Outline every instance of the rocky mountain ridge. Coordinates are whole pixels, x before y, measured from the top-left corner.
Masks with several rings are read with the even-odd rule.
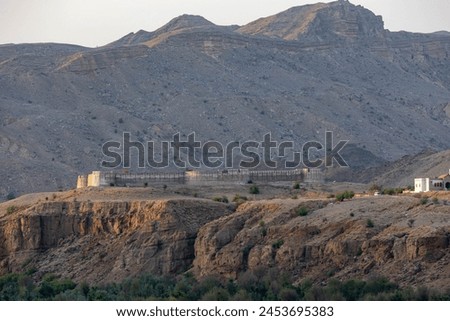
[[[336,140],[343,139],[351,141],[344,152],[352,169],[362,169],[418,153],[428,147],[440,151],[449,149],[450,115],[447,111],[450,100],[450,38],[447,33],[417,34],[384,30],[381,19],[366,9],[344,1],[296,8],[243,26],[215,26],[204,18],[193,16],[182,16],[153,32],[139,31],[101,48],[88,48],[59,44],[0,45],[0,178],[0,195],[73,188],[76,175],[98,169],[103,158],[100,147],[107,141],[121,141],[123,132],[130,132],[135,140],[156,142],[170,138],[177,132],[187,135],[194,130],[201,141],[216,140],[226,143],[233,141],[260,140],[267,131],[279,141],[293,141],[299,146],[310,140],[323,141],[326,131],[333,131]]]

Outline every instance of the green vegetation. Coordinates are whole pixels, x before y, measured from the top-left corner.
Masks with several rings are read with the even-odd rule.
[[[240,194],[236,194],[233,199],[233,203],[234,202],[238,205],[245,203],[248,199],[247,197],[239,195]]]
[[[375,226],[373,221],[370,219],[368,219],[366,223],[366,227],[369,228],[373,228]]]
[[[422,205],[426,205],[428,203],[429,199],[428,197],[422,197],[420,201],[421,206]]]
[[[7,194],[6,199],[8,200],[12,200],[16,198],[15,193],[13,192],[11,192]]]
[[[346,191],[342,193],[336,195],[336,200],[341,202],[345,200],[346,199],[352,199],[355,195],[353,191]]]
[[[284,241],[282,240],[278,240],[272,244],[272,248],[277,249],[279,249],[284,243]]]
[[[8,215],[9,215],[15,212],[17,208],[14,206],[11,206],[7,207],[6,211]]]
[[[70,280],[59,278],[53,275],[46,275],[38,282],[33,276],[25,274],[8,274],[0,277],[0,300],[4,301],[21,300],[35,300],[108,301],[155,300],[210,300],[214,301],[227,300],[306,300],[310,301],[331,300],[450,300],[450,289],[439,292],[424,287],[416,288],[401,288],[397,285],[384,278],[369,280],[353,280],[341,281],[334,279],[329,279],[326,286],[315,285],[308,279],[294,286],[288,276],[274,268],[268,270],[260,269],[241,273],[235,281],[208,277],[198,280],[188,273],[175,277],[159,277],[148,275],[126,279],[121,282],[98,286],[89,284],[84,282],[77,284]],[[332,270],[328,275],[335,275]]]
[[[260,193],[260,191],[258,187],[259,186],[254,185],[250,187],[249,192],[250,194],[254,194],[255,195]]]
[[[395,195],[402,194],[404,190],[403,188],[386,188],[380,193],[383,195]]]
[[[227,203],[229,203],[229,201],[227,197],[225,196],[221,196],[223,197],[215,197],[211,200],[218,202]]]
[[[265,237],[267,234],[267,230],[265,222],[262,219],[259,223],[260,232],[262,237]]]
[[[379,192],[383,195],[395,195],[402,194],[404,190],[411,190],[414,188],[411,186],[409,186],[405,188],[382,188],[380,185],[374,184],[369,188],[369,191],[370,193]]]
[[[308,215],[309,211],[306,207],[300,207],[297,211],[297,215],[300,216],[302,216],[303,217]]]
[[[369,188],[369,192],[372,193],[379,191],[383,190],[382,189],[382,187],[380,185],[374,184]]]
[[[299,190],[300,188],[300,183],[296,182],[295,184],[294,182],[293,189]]]

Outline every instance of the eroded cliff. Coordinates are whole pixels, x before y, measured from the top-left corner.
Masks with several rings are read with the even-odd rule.
[[[76,280],[97,283],[109,283],[148,273],[155,275],[176,275],[190,270],[198,279],[210,275],[234,279],[247,270],[266,271],[273,267],[299,282],[309,278],[319,285],[332,277],[345,280],[352,278],[364,279],[384,276],[403,286],[416,286],[425,285],[437,288],[450,283],[450,233],[448,195],[426,204],[419,198],[407,196],[393,196],[365,197],[339,203],[327,198],[282,198],[266,199],[261,195],[238,206],[233,203],[227,204],[178,194],[168,195],[152,193],[151,189],[113,189],[72,191],[51,197],[40,195],[29,199],[23,198],[0,205],[0,273],[24,272],[31,268],[37,270],[37,276],[51,273]]]
[[[54,273],[78,280],[84,280],[99,283],[110,282],[145,273],[160,274],[176,274],[186,271],[192,263],[194,256],[194,243],[198,229],[209,221],[230,213],[230,209],[224,204],[205,200],[177,199],[178,200],[120,201],[47,201],[5,216],[0,223],[0,273],[20,271],[32,267],[37,269],[42,273]]]

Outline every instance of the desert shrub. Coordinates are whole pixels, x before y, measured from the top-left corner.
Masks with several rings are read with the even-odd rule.
[[[439,199],[436,197],[435,196],[432,200],[433,203],[435,204],[439,204]]]
[[[259,223],[259,225],[261,236],[265,237],[267,234],[267,230],[265,222],[262,219]]]
[[[295,184],[294,182],[293,189],[299,190],[297,189],[300,189],[300,183],[296,182]]]
[[[381,191],[382,189],[382,187],[381,186],[376,184],[372,184],[370,188],[369,187],[369,192],[373,192],[372,193],[377,191]]]
[[[373,228],[375,226],[373,221],[370,219],[369,218],[366,222],[366,227],[371,228]]]
[[[355,195],[353,191],[346,191],[342,193],[336,195],[336,200],[341,202],[345,200],[346,199],[352,199],[354,196]]]
[[[225,196],[221,196],[223,197],[215,197],[211,200],[218,202],[227,203],[229,203],[229,201],[227,197]]]
[[[309,211],[306,207],[300,207],[297,211],[297,215],[300,216],[302,216],[303,217],[308,215]]]
[[[250,187],[249,192],[250,194],[254,194],[255,195],[260,193],[260,191],[258,187],[259,186],[254,185]]]
[[[383,190],[382,193],[384,195],[394,195],[395,193],[395,189],[391,188],[387,188]]]
[[[428,197],[422,197],[420,200],[420,204],[422,205],[426,205],[428,203],[429,199]]]
[[[6,199],[8,200],[12,200],[16,198],[15,193],[13,192],[11,192],[7,194]]]
[[[382,194],[385,195],[395,195],[402,194],[404,190],[403,188],[385,188],[387,189],[383,189]]]
[[[284,241],[282,240],[277,240],[276,242],[272,243],[272,248],[277,249],[279,249],[284,243]]]
[[[6,213],[9,215],[15,212],[17,208],[14,206],[9,206],[8,208],[7,206]]]
[[[245,203],[248,199],[247,197],[239,195],[240,194],[236,194],[233,199],[233,202],[237,203],[239,205]]]
[[[202,296],[201,300],[206,301],[228,301],[230,296],[230,295],[226,289],[219,287],[214,287],[207,292]]]
[[[72,280],[66,279],[60,279],[56,276],[49,274],[51,275],[45,275],[40,285],[37,290],[38,294],[41,299],[50,299],[59,294],[68,290],[75,289],[76,285]]]

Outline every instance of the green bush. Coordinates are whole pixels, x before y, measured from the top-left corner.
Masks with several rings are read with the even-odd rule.
[[[366,223],[366,227],[371,228],[373,228],[375,226],[373,221],[370,219],[368,219]]]
[[[342,193],[336,195],[336,200],[341,202],[345,200],[346,199],[352,199],[355,195],[353,191],[346,191]]]
[[[394,195],[395,193],[395,189],[391,188],[387,188],[383,190],[382,193],[384,195]]]
[[[284,241],[282,240],[278,240],[272,244],[272,248],[277,249],[279,249],[284,243]]]
[[[420,201],[421,206],[422,205],[426,205],[428,203],[429,199],[428,197],[422,197]]]
[[[16,198],[15,193],[13,192],[11,192],[7,194],[6,199],[8,200],[12,200]]]
[[[260,191],[258,187],[259,186],[254,185],[250,187],[249,192],[250,194],[254,194],[255,195],[260,193]]]
[[[265,222],[262,219],[259,223],[260,232],[262,237],[265,237],[267,234],[267,230]]]
[[[369,188],[369,192],[373,193],[377,191],[381,191],[382,189],[382,187],[380,185],[374,184]]]
[[[223,197],[215,197],[211,200],[218,202],[227,203],[229,203],[229,201],[227,197],[225,196],[221,196]]]
[[[382,191],[383,196],[384,195],[392,195],[390,196],[395,195],[402,194],[404,190],[403,188],[387,188]]]
[[[6,213],[9,215],[15,212],[17,209],[15,206],[9,206],[8,208],[7,206]]]
[[[306,207],[300,207],[297,211],[297,215],[300,216],[302,216],[303,217],[308,215],[309,211]]]
[[[296,182],[295,184],[294,182],[293,189],[299,190],[300,188],[300,183]]]

